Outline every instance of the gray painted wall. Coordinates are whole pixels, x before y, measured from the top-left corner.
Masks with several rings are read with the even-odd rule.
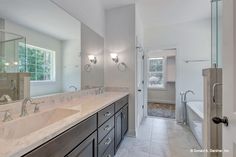
[[[95,87],[104,86],[104,38],[92,30],[88,27],[82,23],[81,28],[81,76],[81,88],[83,89]],[[97,63],[95,64],[91,63],[88,58],[88,55],[95,55],[97,59]],[[90,72],[87,72],[84,68],[86,64],[90,64],[92,68]]]
[[[128,87],[130,92],[129,103],[129,129],[128,134],[132,136],[136,136],[137,118],[137,108],[135,104],[135,57],[135,15],[135,5],[128,5],[128,6],[107,10],[106,15],[106,29],[105,52],[105,60],[104,64],[105,74],[105,87]],[[111,60],[110,53],[117,53],[120,61],[126,63],[127,67],[126,71],[119,71],[116,64]]]

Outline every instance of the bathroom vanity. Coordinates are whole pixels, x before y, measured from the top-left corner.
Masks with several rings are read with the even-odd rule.
[[[78,157],[76,156],[85,157],[112,157],[117,149],[123,138],[128,129],[128,98],[127,96],[119,100],[102,110],[91,116],[85,120],[76,125],[54,138],[24,156],[27,157],[40,157],[45,156],[64,157],[62,156],[71,157]]]
[[[44,112],[31,115],[33,117],[24,117],[18,119],[27,119],[31,118],[33,122],[40,124],[40,120],[34,119],[37,114],[41,114],[42,117],[47,117],[47,114],[55,115],[55,120],[59,114],[58,121],[47,126],[50,128],[40,128],[34,131],[39,135],[33,133],[22,137],[12,137],[16,144],[22,142],[23,146],[18,145],[15,150],[9,152],[5,152],[6,156],[43,157],[41,156],[50,157],[90,157],[113,157],[128,130],[128,93],[121,93],[117,94],[113,94],[102,94],[98,96],[93,96],[88,100],[83,99],[83,104],[77,105],[67,105]],[[0,155],[4,154],[3,150],[0,150]],[[43,135],[44,129],[47,133]],[[47,120],[48,124],[52,119]],[[8,138],[5,142],[10,142]],[[53,130],[53,125],[55,125],[55,129]],[[5,123],[11,123],[10,121]],[[29,141],[26,139],[32,139]],[[0,140],[0,144],[3,144]]]

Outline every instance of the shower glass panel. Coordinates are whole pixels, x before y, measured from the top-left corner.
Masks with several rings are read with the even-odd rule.
[[[11,73],[20,72],[26,72],[26,67],[25,69],[26,62],[26,39],[23,37],[19,35],[12,33],[1,31],[0,32],[0,73],[3,72]]]
[[[212,0],[211,6],[212,14],[211,18],[212,28],[212,67],[214,67],[221,68],[222,66],[222,7],[223,3],[222,0]]]

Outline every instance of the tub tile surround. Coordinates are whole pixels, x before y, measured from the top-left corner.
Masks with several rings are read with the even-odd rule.
[[[113,103],[123,97],[129,94],[128,90],[124,88],[123,89],[115,88],[111,88],[117,90],[112,92],[110,88],[105,88],[105,92],[102,94],[96,95],[98,89],[92,89],[75,92],[59,94],[56,94],[48,96],[39,97],[32,99],[35,101],[44,101],[44,103],[40,104],[40,112],[34,114],[41,114],[48,111],[52,110],[56,108],[63,109],[68,109],[76,111],[76,113],[72,115],[58,121],[29,134],[20,138],[12,139],[8,139],[0,138],[0,156],[9,157],[17,157],[23,155],[33,149],[49,140],[82,121],[99,111]],[[21,106],[21,102],[16,102],[16,103],[0,106],[0,111],[4,110],[9,109],[13,116],[13,118],[19,117],[20,110]],[[29,115],[22,118],[30,118],[30,116],[34,116],[32,104],[32,106],[28,107],[29,111]],[[4,130],[4,123],[0,123],[0,132]],[[20,119],[19,118],[12,121],[5,123],[11,123]],[[36,122],[32,119],[32,124]]]

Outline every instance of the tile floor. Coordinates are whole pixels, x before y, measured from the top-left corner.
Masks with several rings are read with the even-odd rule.
[[[203,153],[190,153],[190,149],[194,148],[197,149],[201,149],[189,129],[181,125],[176,124],[175,120],[171,119],[157,118],[149,117],[144,120],[139,129],[139,134],[136,138],[126,137],[122,143],[115,157],[203,157]]]

